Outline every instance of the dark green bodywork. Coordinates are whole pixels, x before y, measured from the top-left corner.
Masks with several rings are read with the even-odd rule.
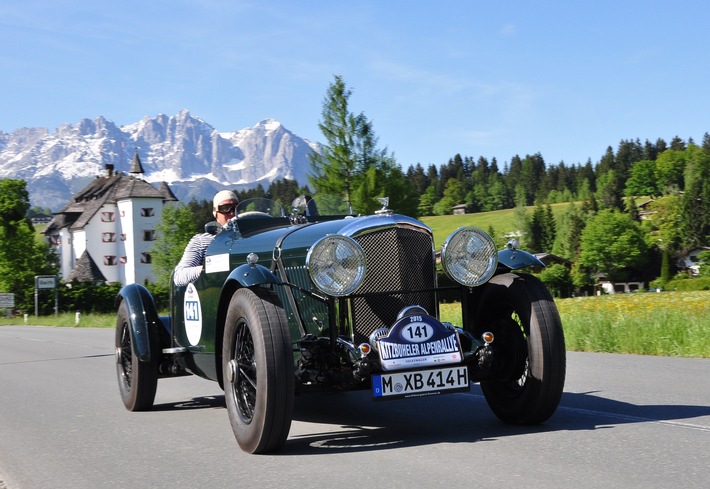
[[[242,287],[273,287],[279,296],[287,314],[293,342],[309,333],[321,336],[329,334],[330,322],[327,300],[311,283],[305,264],[307,253],[315,241],[329,234],[347,234],[370,227],[390,226],[398,222],[414,225],[419,222],[410,218],[395,215],[391,216],[368,216],[292,225],[287,219],[266,217],[237,221],[236,229],[222,231],[215,238],[206,251],[206,260],[219,255],[229,254],[229,270],[211,273],[203,272],[194,284],[200,299],[202,318],[202,332],[199,345],[190,345],[185,329],[183,300],[186,286],[173,287],[171,297],[171,318],[174,346],[186,348],[189,353],[181,357],[190,373],[214,380],[222,380],[219,359],[225,316],[230,299],[236,289]],[[247,264],[247,256],[253,253],[259,257],[255,265]],[[429,230],[423,224],[419,223],[422,229]]]

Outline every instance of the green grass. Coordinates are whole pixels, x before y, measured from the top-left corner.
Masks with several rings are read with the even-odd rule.
[[[434,234],[436,248],[440,248],[446,238],[454,231],[460,227],[465,226],[475,226],[487,231],[492,226],[497,238],[498,243],[505,234],[516,231],[514,213],[514,209],[504,209],[504,210],[458,215],[432,216],[421,217],[420,220],[430,227]],[[569,205],[569,203],[551,204],[552,211],[555,218],[558,222],[560,218]],[[535,207],[529,206],[525,208],[528,216],[532,215]]]
[[[23,316],[12,318],[0,318],[0,327],[6,325],[30,325],[41,326],[64,327],[88,327],[111,328],[115,327],[116,323],[116,314],[81,314],[77,325],[75,313],[61,313],[57,315],[36,316],[29,314],[26,323]]]
[[[564,329],[567,350],[650,355],[710,358],[710,291],[689,292],[634,293],[556,300]],[[460,324],[461,320],[459,303],[441,305],[441,318],[454,324]]]

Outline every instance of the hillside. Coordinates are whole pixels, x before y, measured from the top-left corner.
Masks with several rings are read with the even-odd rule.
[[[463,226],[475,226],[487,231],[492,227],[495,234],[496,243],[501,247],[507,242],[506,235],[516,231],[514,209],[506,209],[498,211],[484,212],[460,215],[428,216],[419,219],[433,229],[436,248],[439,249],[450,233]],[[558,220],[570,203],[551,204],[554,217]],[[535,206],[526,206],[526,215],[531,216]]]

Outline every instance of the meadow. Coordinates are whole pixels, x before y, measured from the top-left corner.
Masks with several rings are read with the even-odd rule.
[[[574,351],[617,353],[664,356],[697,357],[710,358],[710,290],[689,292],[634,293],[560,299],[555,301],[559,311],[564,330],[567,350]],[[442,304],[441,311],[442,319],[460,325],[460,304]]]

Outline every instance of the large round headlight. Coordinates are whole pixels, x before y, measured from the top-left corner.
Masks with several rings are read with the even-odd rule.
[[[496,246],[491,237],[482,230],[474,227],[462,227],[449,236],[443,246],[441,256],[443,269],[449,277],[462,285],[470,287],[478,286],[488,281],[496,270],[498,256]]]
[[[351,238],[339,235],[330,235],[322,238],[315,243],[308,252],[306,259],[306,265],[310,276],[315,285],[324,293],[334,296],[345,296],[354,292],[361,284],[365,275],[365,254],[361,246]]]

